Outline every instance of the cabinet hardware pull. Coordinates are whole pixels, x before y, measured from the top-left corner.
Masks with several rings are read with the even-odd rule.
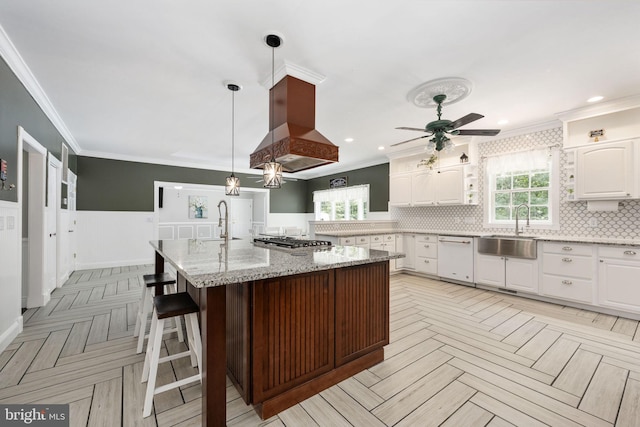
[[[623,252],[625,253],[623,254],[628,255],[636,255],[636,252],[634,251],[628,250]]]
[[[572,248],[568,246],[565,246],[561,249],[564,251],[571,251],[572,249]]]
[[[572,262],[572,259],[570,258],[562,258],[562,261],[565,262]]]
[[[562,282],[560,283],[567,285],[571,285],[572,283],[572,281],[568,280],[562,280]]]
[[[424,245],[425,248],[429,248],[431,246],[427,245]]]
[[[429,262],[429,260],[424,260],[424,262],[428,264]]]
[[[454,243],[465,244],[469,244],[472,242],[468,241],[462,241],[446,240],[442,239],[438,241],[444,243]]]

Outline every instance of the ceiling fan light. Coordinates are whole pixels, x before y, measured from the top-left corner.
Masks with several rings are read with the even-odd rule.
[[[277,189],[281,188],[282,180],[282,164],[278,163],[275,159],[272,159],[264,164],[263,175],[263,188]]]
[[[225,195],[230,196],[239,196],[240,182],[239,178],[237,177],[232,173],[230,176],[226,177],[225,194]]]

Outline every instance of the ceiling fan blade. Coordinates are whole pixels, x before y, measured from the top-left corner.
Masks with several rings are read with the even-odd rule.
[[[392,147],[407,143],[413,141],[429,137],[432,135],[430,133],[429,135],[425,135],[420,137],[414,138],[390,145]]]
[[[471,136],[469,135],[486,136],[493,136],[497,135],[500,131],[500,129],[462,129],[457,131],[459,136],[460,135],[464,135]]]
[[[472,122],[480,119],[484,117],[485,116],[475,113],[471,113],[451,123],[448,127],[450,129],[455,129],[462,126]]]
[[[397,127],[394,129],[406,130],[419,131],[423,132],[427,132],[427,130],[423,128],[404,127],[403,127]]]

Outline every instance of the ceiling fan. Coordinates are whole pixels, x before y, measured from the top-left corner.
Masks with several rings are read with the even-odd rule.
[[[433,97],[434,102],[437,104],[437,120],[428,123],[424,129],[420,128],[406,127],[397,127],[396,129],[420,131],[428,134],[390,145],[392,147],[420,139],[426,138],[433,136],[429,141],[427,147],[427,151],[440,151],[446,148],[454,148],[447,135],[455,136],[458,135],[464,135],[493,136],[497,135],[500,131],[499,129],[457,129],[460,127],[484,117],[485,116],[475,113],[471,113],[455,121],[441,119],[442,104],[448,96],[440,94]]]

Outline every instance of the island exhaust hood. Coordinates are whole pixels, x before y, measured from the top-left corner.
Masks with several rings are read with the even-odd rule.
[[[270,108],[269,122],[272,127],[258,147],[250,156],[250,167],[256,169],[262,169],[264,164],[270,160],[272,154],[282,165],[284,172],[297,172],[336,162],[338,161],[338,146],[333,144],[319,132],[315,128],[315,85],[288,75],[272,87],[273,102]]]

